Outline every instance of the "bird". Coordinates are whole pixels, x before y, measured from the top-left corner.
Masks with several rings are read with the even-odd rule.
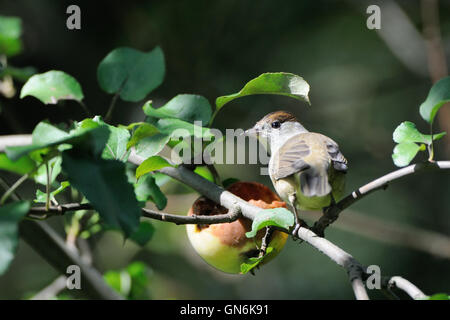
[[[245,135],[265,138],[270,156],[268,171],[271,180],[276,191],[282,200],[286,202],[294,211],[295,225],[292,233],[295,239],[302,222],[299,217],[299,211],[304,210],[325,210],[335,203],[342,197],[345,190],[345,175],[348,169],[348,161],[341,152],[338,144],[330,138],[322,134],[308,131],[293,114],[285,111],[276,111],[266,115],[251,128],[245,131]]]

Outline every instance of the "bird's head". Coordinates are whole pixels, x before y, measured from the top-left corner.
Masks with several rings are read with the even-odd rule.
[[[274,150],[283,144],[286,140],[295,135],[301,133],[308,132],[300,123],[294,115],[285,111],[276,111],[268,114],[260,120],[251,128],[245,131],[245,135],[260,137],[267,139],[269,145],[269,149]]]
[[[250,136],[263,137],[267,138],[271,145],[275,142],[282,142],[279,140],[284,140],[296,134],[302,133],[307,131],[300,123],[294,115],[288,112],[284,111],[277,111],[268,114],[260,120],[251,128],[245,131],[245,134]]]

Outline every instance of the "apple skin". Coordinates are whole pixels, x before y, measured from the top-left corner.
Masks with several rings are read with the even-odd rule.
[[[208,225],[194,225],[190,224],[186,225],[188,237],[195,251],[209,264],[215,268],[227,273],[237,274],[241,272],[240,265],[251,257],[256,257],[259,253],[259,249],[263,237],[265,233],[264,229],[260,230],[255,238],[246,238],[245,233],[251,230],[252,222],[248,219],[244,218],[240,218],[234,222]],[[253,182],[236,182],[230,186],[227,190],[256,206],[266,209],[281,207],[286,207],[285,202],[280,201],[279,197],[267,187],[259,183]],[[190,217],[194,214],[199,215],[214,215],[228,213],[227,209],[204,197],[200,197],[195,201],[188,214]],[[278,231],[274,231],[269,246],[273,247],[273,251],[267,255],[261,265],[271,260],[281,251],[285,244],[288,237],[288,234]]]

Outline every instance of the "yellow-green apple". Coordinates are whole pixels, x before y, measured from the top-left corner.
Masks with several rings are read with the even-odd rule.
[[[200,256],[210,265],[224,272],[237,274],[241,272],[240,266],[250,258],[258,256],[262,240],[265,233],[264,229],[260,230],[255,238],[247,238],[245,233],[251,230],[252,222],[248,219],[244,218],[240,218],[234,222],[208,225],[186,225],[188,237],[193,247]],[[266,209],[281,207],[286,207],[285,202],[280,201],[279,197],[267,187],[259,183],[253,182],[236,182],[229,187],[228,191],[256,206]],[[227,213],[227,209],[204,197],[200,197],[195,201],[188,214],[189,215],[214,215]],[[278,254],[284,246],[288,236],[286,233],[275,230],[271,236],[269,246],[273,248],[271,252],[267,254],[262,264],[266,263]]]

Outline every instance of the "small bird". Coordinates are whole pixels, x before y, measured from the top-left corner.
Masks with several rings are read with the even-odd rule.
[[[333,204],[341,198],[344,192],[345,184],[345,174],[348,168],[346,159],[340,151],[337,143],[325,135],[307,131],[292,113],[284,111],[277,111],[269,114],[256,123],[254,127],[246,131],[246,135],[251,135],[267,138],[270,158],[268,171],[275,189],[279,196],[294,209],[296,224],[293,233],[295,237],[300,226],[300,220],[298,214],[298,210],[322,210]]]

